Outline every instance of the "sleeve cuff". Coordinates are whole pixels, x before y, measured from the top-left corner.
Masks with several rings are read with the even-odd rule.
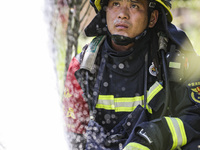
[[[132,142],[130,143],[126,146],[125,147],[123,150],[151,150],[149,148],[145,146],[138,143]]]

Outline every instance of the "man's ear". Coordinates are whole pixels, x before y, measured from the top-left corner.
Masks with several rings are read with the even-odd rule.
[[[151,14],[151,16],[149,24],[149,28],[150,28],[154,27],[158,19],[159,12],[158,11],[158,10],[154,10]]]

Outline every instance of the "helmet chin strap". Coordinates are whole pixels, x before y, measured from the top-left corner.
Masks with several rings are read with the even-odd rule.
[[[132,38],[125,36],[116,34],[112,34],[108,31],[110,30],[107,30],[108,34],[114,42],[114,43],[118,45],[125,46],[135,42],[139,40],[146,35],[147,31],[147,29],[145,29],[142,33],[137,36],[133,38]]]
[[[153,9],[149,8],[148,13],[148,21],[146,29],[141,33],[137,36],[133,38],[128,37],[126,36],[115,34],[111,34],[108,29],[107,26],[106,24],[106,26],[108,35],[109,35],[114,42],[115,44],[123,46],[130,45],[128,44],[134,43],[139,40],[146,35],[149,28],[148,26],[150,22],[151,13],[153,12]]]

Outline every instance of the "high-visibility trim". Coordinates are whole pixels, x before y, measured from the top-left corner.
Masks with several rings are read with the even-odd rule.
[[[132,142],[130,143],[126,146],[125,147],[123,150],[151,150],[149,148],[145,146],[138,143]]]
[[[98,104],[97,103],[96,108],[110,110],[115,110],[115,106],[113,105],[108,105]]]
[[[134,109],[138,106],[135,106],[131,107],[121,107],[115,108],[115,111],[118,112],[132,112],[134,110],[136,110]]]
[[[170,129],[173,141],[173,144],[171,150],[173,150],[178,147],[180,146],[184,146],[187,142],[187,139],[184,126],[182,121],[178,118],[165,117],[166,120],[169,128]]]
[[[187,137],[185,131],[184,125],[181,119],[178,118],[176,119],[180,128],[180,130],[182,137],[182,141],[183,139],[181,146],[188,144],[187,143]]]
[[[152,110],[150,106],[148,105],[146,105],[146,110],[147,108],[148,112],[152,114]],[[141,106],[144,107],[144,105]]]
[[[132,97],[121,97],[115,98],[114,95],[99,95],[98,102],[96,106],[96,108],[110,110],[114,110],[116,112],[130,112],[134,110],[138,105],[140,105],[144,107],[144,95],[140,96]],[[152,100],[155,95],[163,89],[163,87],[156,81],[150,88],[148,92],[147,93],[147,103],[148,103]],[[147,106],[146,107],[150,114],[152,111],[151,107],[147,104]]]
[[[157,93],[163,89],[163,87],[160,83],[156,81],[150,88],[147,94],[147,103],[149,103]]]
[[[132,111],[139,105],[141,105],[142,106],[144,102],[143,103],[144,97],[145,96],[135,96],[137,97],[133,97],[129,98],[131,97],[116,98],[114,99],[115,103],[115,110],[116,112],[123,111],[131,112]]]
[[[121,102],[135,102],[140,101],[144,99],[144,96],[137,96],[135,97],[127,97],[119,98],[115,98],[115,101],[120,103]]]
[[[96,108],[110,110],[115,110],[114,97],[114,95],[99,95],[98,104],[97,102]]]
[[[114,96],[112,95],[99,95],[99,99],[100,99],[113,100],[114,98]]]
[[[169,14],[166,16],[169,18],[167,18],[169,22],[172,22],[173,18],[173,16],[170,10],[171,8],[165,4],[162,0],[155,0],[159,3],[162,4]]]

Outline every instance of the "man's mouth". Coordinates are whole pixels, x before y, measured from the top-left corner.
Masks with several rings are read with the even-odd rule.
[[[118,23],[114,26],[119,29],[124,29],[128,28],[128,25],[124,23]]]

